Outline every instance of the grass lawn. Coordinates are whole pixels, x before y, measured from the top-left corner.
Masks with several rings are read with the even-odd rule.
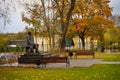
[[[0,67],[0,80],[119,80],[120,78],[120,65],[107,65],[97,64],[90,67],[82,68],[77,68],[61,69],[42,69],[38,68],[40,69],[34,68],[23,68],[13,67],[15,68],[11,67]]]
[[[111,61],[109,62],[114,61],[116,61],[114,62],[120,61],[120,54],[113,53],[109,54],[111,53],[101,53],[95,52],[95,58],[98,59],[103,59],[103,61]],[[81,59],[84,58],[93,58],[93,56],[80,56],[76,57]],[[75,56],[72,57],[75,58]]]
[[[104,60],[102,61],[120,61],[120,54],[110,53],[112,54],[108,53],[96,53],[95,56],[95,58],[99,58]]]

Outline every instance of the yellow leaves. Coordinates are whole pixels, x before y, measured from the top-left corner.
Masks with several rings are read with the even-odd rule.
[[[110,28],[112,28],[114,25],[113,21],[109,20],[104,18],[102,22],[103,22],[103,24]]]
[[[58,18],[57,21],[57,23],[61,24],[59,23],[61,23],[61,19]],[[62,19],[64,23],[65,21],[66,23],[66,17],[65,17]]]
[[[102,0],[102,2],[107,3],[111,2],[109,1],[111,0]]]
[[[75,25],[72,29],[74,32],[78,30],[76,28]]]
[[[97,25],[100,25],[101,27],[104,26],[107,28],[112,28],[114,26],[114,22],[113,21],[108,19],[101,16],[95,16],[93,17],[93,21],[97,27]]]
[[[109,7],[108,2],[109,4],[109,0],[92,0],[94,1],[88,0],[79,0],[81,1],[77,1],[74,11],[75,12],[80,15],[86,15],[91,17],[95,15],[101,15],[102,14],[106,17],[112,16],[111,15],[111,13],[112,9],[113,8]]]
[[[109,5],[105,5],[101,7],[101,8],[103,15],[107,17],[107,18],[111,16],[113,14],[111,13],[112,9],[110,6],[109,8]]]
[[[75,33],[76,31],[79,32],[83,32],[87,27],[91,27],[88,25],[90,25],[89,23],[89,19],[83,18],[75,18],[74,23],[74,25],[72,29]]]
[[[59,0],[57,1],[62,2],[64,0]]]
[[[80,6],[76,6],[74,9],[74,12],[78,12],[77,13],[81,12],[80,8],[78,7]]]
[[[82,31],[82,29],[79,25],[77,28],[78,31]]]
[[[71,29],[75,32],[78,31],[78,32],[82,32],[87,25],[85,23],[82,23],[78,24]]]
[[[66,22],[66,17],[65,18],[64,16],[63,21]]]
[[[92,5],[88,8],[93,9],[95,10],[98,6],[98,5],[94,3],[92,4],[90,4]]]

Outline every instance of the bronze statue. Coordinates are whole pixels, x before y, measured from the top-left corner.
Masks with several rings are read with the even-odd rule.
[[[35,52],[38,53],[39,53],[38,47],[39,45],[34,43],[34,37],[33,39],[32,34],[29,30],[27,37],[26,36],[27,44],[26,49],[26,53],[34,53],[34,49],[35,49]]]

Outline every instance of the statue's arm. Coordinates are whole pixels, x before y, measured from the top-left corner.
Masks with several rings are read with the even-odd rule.
[[[33,42],[29,36],[27,36],[27,41],[29,44],[33,44]]]

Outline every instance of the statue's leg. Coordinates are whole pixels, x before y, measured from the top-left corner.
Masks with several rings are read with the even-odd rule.
[[[26,46],[26,54],[29,54],[30,52],[30,46]]]
[[[36,51],[34,52],[39,53],[38,46],[38,44],[34,44],[34,47]]]
[[[32,45],[30,45],[30,53],[34,53],[34,46]]]

